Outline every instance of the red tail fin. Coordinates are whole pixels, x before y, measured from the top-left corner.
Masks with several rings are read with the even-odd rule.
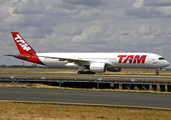
[[[36,52],[32,49],[30,45],[28,45],[28,44],[21,36],[18,32],[11,32],[11,33],[16,44],[20,53],[20,55],[8,55],[6,56],[11,56],[19,59],[24,60],[35,63],[39,64],[44,65],[39,59],[36,55]]]
[[[37,53],[31,48],[30,44],[29,46],[28,44],[21,36],[18,32],[11,32],[11,33],[16,44],[20,53],[20,55],[25,55],[30,54],[34,55]]]

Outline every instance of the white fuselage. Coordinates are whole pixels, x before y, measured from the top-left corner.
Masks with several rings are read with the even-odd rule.
[[[157,54],[149,53],[39,53],[35,54],[37,55],[39,59],[43,64],[47,66],[62,67],[71,67],[78,68],[81,64],[81,66],[83,65],[87,66],[91,64],[92,63],[100,63],[104,62],[105,63],[109,63],[112,67],[117,68],[158,68],[167,67],[169,64],[163,57]],[[69,62],[66,60],[62,60],[50,58],[50,57],[72,59],[80,61],[76,64],[74,63],[76,62]],[[83,62],[78,60],[84,60]],[[47,58],[45,57],[43,56],[47,56]],[[42,56],[44,57],[41,57]]]

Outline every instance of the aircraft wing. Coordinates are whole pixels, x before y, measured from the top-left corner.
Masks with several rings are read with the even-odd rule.
[[[83,65],[81,64],[85,63],[89,62],[87,63],[93,62],[97,62],[104,63],[109,66],[113,66],[112,63],[111,63],[107,61],[102,61],[90,60],[80,59],[68,58],[58,57],[44,56],[39,55],[41,56],[37,55],[35,55],[27,51],[26,51],[29,55],[34,56],[48,58],[54,59],[58,59],[60,61],[67,61],[71,63],[73,63],[73,62],[78,65]]]
[[[54,59],[58,59],[60,61],[67,61],[71,63],[74,62],[76,64],[80,65],[82,63],[87,62],[91,63],[89,62],[97,62],[104,63],[109,66],[113,66],[111,65],[113,64],[107,61],[103,61],[89,60],[81,59],[67,58],[57,57],[43,56],[37,56],[40,57],[49,58]]]

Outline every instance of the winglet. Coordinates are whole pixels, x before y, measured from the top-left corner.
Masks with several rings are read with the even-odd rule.
[[[27,55],[29,53],[33,55],[37,54],[36,53],[31,47],[21,36],[18,32],[11,32],[13,38],[17,46],[20,53],[20,55]]]

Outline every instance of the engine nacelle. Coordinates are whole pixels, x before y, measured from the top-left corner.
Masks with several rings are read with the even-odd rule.
[[[116,72],[120,72],[121,70],[121,68],[115,68],[111,67],[106,69],[108,70],[106,71]]]
[[[106,67],[105,63],[91,63],[89,68],[91,72],[106,72]]]

